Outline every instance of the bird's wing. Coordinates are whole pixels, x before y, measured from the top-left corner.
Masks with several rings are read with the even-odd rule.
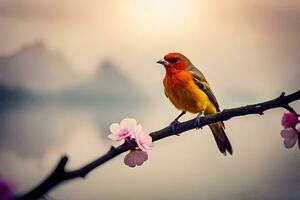
[[[219,112],[220,110],[219,105],[216,98],[213,93],[209,86],[209,85],[202,72],[200,72],[197,68],[192,65],[188,68],[188,71],[192,72],[193,76],[193,79],[196,85],[207,95],[210,100],[214,105],[215,106],[217,111]]]

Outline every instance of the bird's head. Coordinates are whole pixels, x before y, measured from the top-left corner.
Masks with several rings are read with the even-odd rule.
[[[164,58],[156,62],[160,64],[161,64],[165,67],[167,71],[176,71],[185,70],[189,65],[190,67],[191,63],[188,58],[187,58],[183,55],[179,53],[170,53],[166,55],[165,54]]]

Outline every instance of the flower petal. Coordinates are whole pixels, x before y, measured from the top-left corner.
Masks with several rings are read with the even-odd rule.
[[[144,161],[147,161],[148,159],[148,154],[144,152]]]
[[[110,128],[111,134],[107,137],[113,140],[119,141],[123,141],[125,139],[129,137],[134,133],[128,129],[130,128],[128,128],[124,127],[124,128],[120,125],[116,123],[114,123],[110,125]],[[123,122],[124,121],[123,119],[121,123]]]
[[[152,138],[149,134],[149,133],[144,130],[139,124],[135,135],[135,139],[138,146],[141,150],[145,152],[149,149],[150,149],[151,143],[152,145]]]
[[[138,153],[136,153],[135,160],[136,165],[141,166],[142,165],[144,161],[142,156]]]
[[[139,150],[135,150],[131,151],[126,155],[124,159],[124,163],[130,167],[133,167],[142,165],[148,158],[148,157],[147,153]]]
[[[281,124],[282,122],[282,125],[284,128],[295,127],[298,122],[297,115],[295,113],[289,112],[285,112],[282,117]]]
[[[116,135],[115,134],[111,134],[107,136],[109,137],[107,138],[114,140],[116,140]]]
[[[111,133],[117,134],[120,130],[121,128],[119,124],[118,123],[114,123],[110,125],[110,129]]]
[[[148,156],[147,152],[139,151],[139,155],[144,162],[148,160]]]
[[[134,132],[132,131],[136,131],[137,125],[137,121],[135,119],[131,118],[126,118],[124,119],[120,122],[121,129],[122,128],[127,128],[128,130]]]
[[[131,151],[125,156],[124,161],[125,165],[126,165],[130,167],[135,167],[136,165],[134,159],[135,159],[134,156],[135,158],[134,151]]]
[[[0,199],[3,200],[13,200],[14,198],[14,191],[13,187],[11,183],[5,179],[1,177],[0,178]]]
[[[283,138],[290,139],[297,138],[298,136],[298,135],[297,131],[293,128],[286,128],[281,131],[281,135]]]
[[[285,147],[289,149],[290,148],[291,148],[295,145],[297,141],[297,136],[296,138],[292,138],[290,139],[286,138],[283,142]]]

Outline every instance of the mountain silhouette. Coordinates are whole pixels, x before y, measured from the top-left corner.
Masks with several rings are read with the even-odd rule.
[[[71,85],[75,77],[73,72],[63,56],[58,52],[49,49],[40,41],[36,41],[35,43],[28,45],[24,46],[14,53],[10,55],[0,57],[0,84],[9,86],[10,87],[20,86],[25,88],[31,91],[40,92],[44,92],[55,91],[63,89]]]
[[[106,60],[99,65],[98,69],[92,78],[82,83],[76,87],[67,91],[62,94],[66,97],[74,99],[88,101],[98,100],[107,101],[126,101],[124,100],[137,101],[143,99],[143,94],[140,89],[140,88],[135,85],[132,80],[131,80],[124,74],[114,65],[112,61]]]
[[[19,103],[28,99],[32,102],[41,101],[53,101],[65,103],[72,102],[79,103],[83,105],[88,104],[114,103],[117,101],[130,102],[135,103],[139,101],[143,98],[143,92],[120,70],[110,60],[106,60],[99,64],[98,69],[94,75],[81,83],[75,82],[78,78],[71,69],[63,56],[58,52],[48,49],[42,42],[38,41],[32,44],[24,46],[14,53],[7,56],[0,56],[0,102],[14,102]]]

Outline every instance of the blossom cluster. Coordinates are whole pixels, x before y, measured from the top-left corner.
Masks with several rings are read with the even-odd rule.
[[[138,146],[130,150],[130,152],[126,155],[124,159],[124,163],[130,167],[141,166],[148,158],[147,150],[151,149],[152,142],[152,139],[148,132],[139,124],[138,124],[136,120],[131,118],[125,118],[119,123],[115,123],[111,124],[110,128],[111,134],[107,137],[109,138],[116,141],[125,142],[129,142],[133,140],[136,142],[137,145]]]
[[[296,114],[292,112],[285,112],[282,117],[281,122],[282,125],[284,129],[281,131],[281,135],[284,139],[283,143],[286,148],[292,148],[297,142],[299,136],[299,132],[296,128],[297,124],[299,123],[297,114]],[[299,146],[300,148],[300,145]]]

